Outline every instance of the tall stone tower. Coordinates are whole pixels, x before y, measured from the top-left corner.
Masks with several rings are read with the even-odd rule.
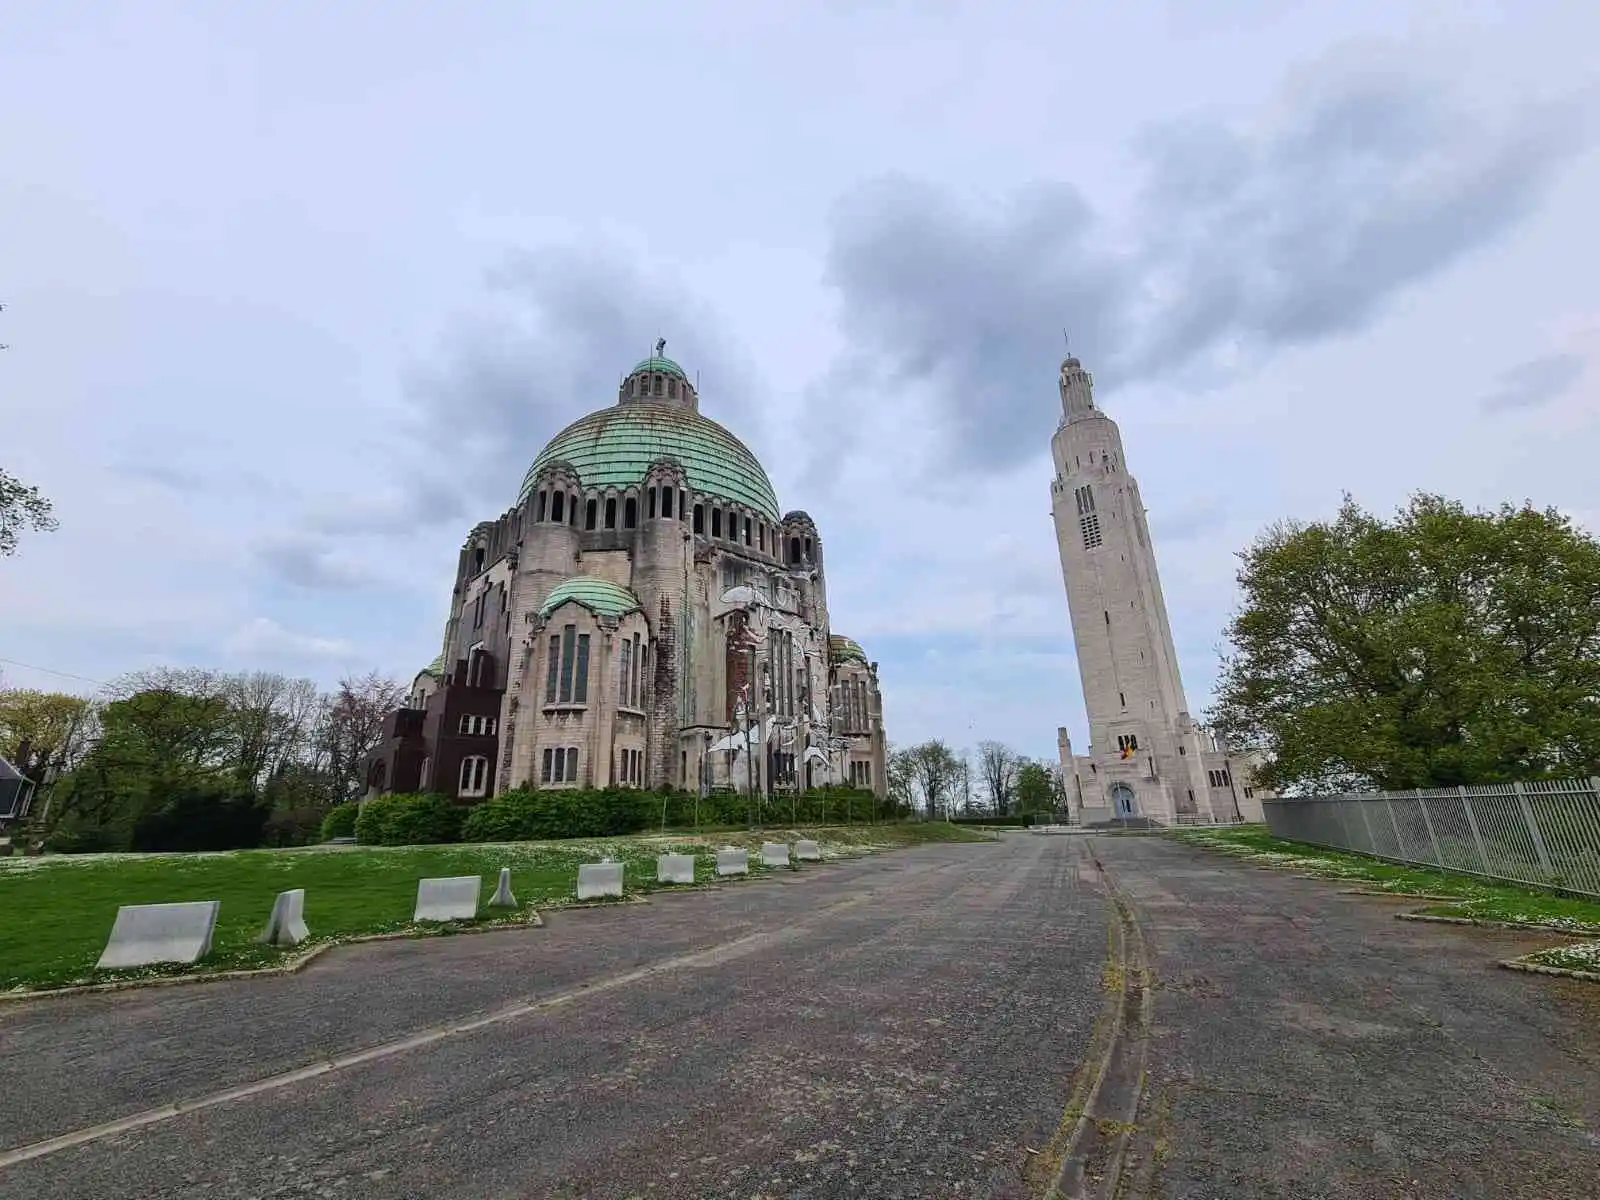
[[[1064,413],[1052,440],[1055,475],[1052,486],[1053,513],[1089,727],[1089,754],[1074,756],[1063,729],[1063,768],[1071,794],[1074,774],[1082,796],[1081,820],[1142,817],[1171,824],[1181,815],[1203,820],[1237,820],[1231,765],[1210,764],[1227,756],[1190,716],[1157,570],[1156,559],[1137,482],[1128,471],[1118,425],[1094,405],[1092,375],[1070,354],[1061,365],[1058,384]]]

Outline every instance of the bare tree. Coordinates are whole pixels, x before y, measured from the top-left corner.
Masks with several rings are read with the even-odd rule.
[[[329,698],[323,713],[317,742],[323,758],[322,765],[334,783],[336,803],[358,799],[363,786],[363,762],[380,741],[385,717],[400,705],[406,693],[403,685],[376,672],[360,677],[342,679],[337,692]]]
[[[1021,761],[1020,756],[1010,748],[996,741],[984,741],[979,744],[979,766],[985,788],[995,815],[1006,815],[1014,804],[1017,774]]]
[[[910,748],[906,752],[911,776],[921,796],[925,813],[930,820],[947,811],[959,766],[958,760],[947,744],[936,739]]]

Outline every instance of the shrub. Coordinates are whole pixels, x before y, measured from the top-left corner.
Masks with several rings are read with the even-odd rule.
[[[359,804],[346,803],[335,806],[326,813],[321,824],[321,836],[324,841],[340,838],[356,836],[357,821],[360,810]]]
[[[461,832],[464,841],[536,840],[612,836],[636,832],[646,827],[653,814],[659,819],[661,796],[631,789],[511,790],[472,809]]]
[[[356,840],[364,845],[416,845],[454,842],[459,839],[466,812],[444,796],[429,794],[396,794],[372,798],[362,804],[355,825]]]

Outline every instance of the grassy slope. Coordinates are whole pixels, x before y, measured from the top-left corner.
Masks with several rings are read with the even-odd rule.
[[[1600,933],[1600,902],[1556,895],[1452,873],[1400,865],[1362,856],[1273,838],[1262,825],[1230,828],[1185,830],[1169,836],[1264,864],[1371,886],[1375,890],[1406,894],[1460,897],[1447,903],[1437,903],[1417,910],[1428,915],[1463,916],[1484,920],[1538,924],[1565,931]]]
[[[43,987],[130,974],[93,972],[120,904],[221,900],[217,931],[205,971],[265,966],[281,960],[287,952],[256,944],[278,891],[305,888],[306,918],[314,943],[337,937],[408,929],[419,878],[477,874],[484,878],[482,903],[489,901],[500,868],[511,867],[513,891],[523,909],[499,920],[523,921],[529,909],[572,900],[578,865],[608,855],[625,864],[625,888],[631,892],[655,889],[655,855],[671,851],[697,854],[697,879],[714,878],[715,848],[732,845],[757,849],[762,841],[815,837],[829,858],[930,841],[988,840],[958,827],[934,823],[720,833],[696,839],[692,834],[560,842],[385,848],[318,848],[179,855],[120,855],[0,859],[0,990]],[[184,968],[149,968],[133,975],[183,973]],[[753,876],[767,870],[752,860]]]

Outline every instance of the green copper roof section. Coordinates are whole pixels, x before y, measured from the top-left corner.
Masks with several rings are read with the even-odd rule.
[[[527,472],[517,499],[519,504],[527,499],[542,468],[558,459],[572,464],[585,488],[624,488],[640,485],[651,462],[667,456],[683,466],[694,492],[745,505],[776,523],[780,521],[777,501],[768,477],[753,453],[727,429],[692,409],[631,402],[594,412],[567,427],[549,443]]]
[[[868,665],[868,660],[862,647],[853,640],[841,635],[830,635],[829,642],[831,659],[836,664],[854,660],[864,665]]]
[[[442,653],[430,664],[418,674],[426,674],[442,679],[444,672],[444,654]]]
[[[653,356],[639,362],[630,370],[629,375],[641,373],[662,373],[674,375],[683,379],[687,379],[687,375],[682,367],[672,359],[661,356]]]
[[[575,602],[602,616],[617,618],[640,609],[640,604],[631,591],[610,581],[595,577],[577,576],[566,580],[555,587],[540,607],[540,616],[547,617],[565,602]]]

